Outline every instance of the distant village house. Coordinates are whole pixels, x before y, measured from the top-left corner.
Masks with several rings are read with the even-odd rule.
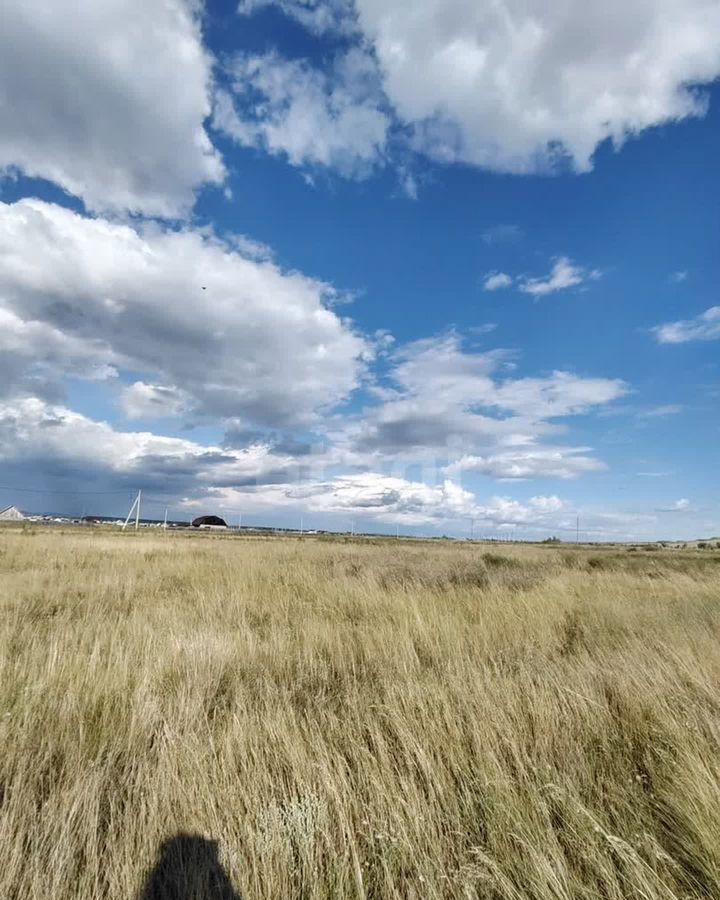
[[[21,511],[14,506],[10,506],[0,510],[0,521],[22,521],[26,518]]]

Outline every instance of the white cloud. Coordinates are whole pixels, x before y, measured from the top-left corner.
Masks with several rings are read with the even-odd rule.
[[[554,418],[586,413],[595,407],[602,406],[624,395],[628,387],[619,379],[581,377],[568,372],[556,371],[545,377],[533,378],[508,379],[498,385],[490,401],[500,409],[539,419]]]
[[[631,5],[618,0],[593,5],[575,0],[561,4],[550,0],[499,0],[493,3],[478,3],[474,0],[425,0],[421,4],[399,0],[336,0],[327,4],[305,0],[278,0],[279,7],[315,31],[340,30],[346,37],[358,28],[377,58],[382,85],[400,123],[413,131],[415,148],[441,161],[464,161],[495,170],[518,173],[545,172],[567,162],[578,171],[590,170],[596,147],[608,137],[618,146],[646,128],[705,114],[707,100],[696,86],[712,82],[720,73],[720,8],[714,0],[645,0]],[[243,12],[268,4],[269,0],[244,0]]]
[[[12,483],[54,487],[72,493],[73,488],[115,492],[103,511],[117,515],[125,500],[117,496],[118,490],[134,493],[141,486],[149,514],[161,515],[163,505],[190,511],[232,512],[259,518],[259,524],[304,513],[316,516],[317,526],[348,528],[350,517],[365,525],[430,526],[467,534],[469,519],[475,520],[475,535],[508,528],[520,529],[540,537],[554,533],[575,533],[576,506],[555,495],[541,495],[522,501],[504,495],[482,500],[450,479],[429,483],[370,471],[323,477],[322,465],[302,467],[292,454],[276,450],[266,443],[256,442],[238,450],[140,431],[122,431],[56,404],[49,404],[33,397],[0,402],[0,464]],[[656,518],[645,513],[590,509],[582,511],[582,535],[600,538],[638,536],[638,527],[646,533]],[[690,511],[689,501],[682,499],[663,512]],[[45,509],[56,509],[62,501],[50,493],[45,498]],[[683,516],[686,532],[696,527],[695,521]],[[68,501],[75,510],[77,496]]]
[[[305,474],[291,455],[274,452],[270,446],[258,442],[238,451],[145,432],[120,431],[103,422],[97,422],[61,406],[48,404],[33,397],[0,403],[0,461],[6,466],[42,468],[44,478],[51,474],[110,490],[141,487],[187,508],[240,509],[246,512],[280,512],[287,508],[330,516],[356,515],[380,522],[412,525],[461,520],[472,516],[489,524],[520,523],[541,525],[547,517],[563,511],[567,505],[557,497],[534,497],[525,505],[504,496],[480,505],[474,495],[448,479],[436,485],[371,472],[338,475],[328,480]]]
[[[683,271],[677,271],[672,273],[670,277],[671,282],[678,284],[683,282],[687,279],[688,275],[687,271],[681,270]]]
[[[117,376],[117,369],[103,359],[102,351],[104,344],[99,340],[86,340],[70,334],[50,323],[25,318],[5,306],[0,296],[0,397],[9,393],[18,393],[38,395],[48,398],[58,398],[62,393],[60,373],[73,377],[94,381],[111,380]]]
[[[448,479],[434,485],[373,472],[340,475],[327,481],[312,481],[294,486],[267,485],[241,490],[222,488],[209,492],[214,500],[225,508],[250,510],[255,513],[268,510],[287,509],[319,515],[325,523],[330,520],[346,524],[350,518],[389,525],[408,526],[462,524],[462,531],[471,517],[479,527],[497,528],[518,525],[545,530],[559,523],[559,517],[567,511],[567,504],[556,496],[535,496],[525,504],[508,497],[494,497],[483,503],[479,502],[476,496]],[[202,506],[203,500],[192,501],[193,506]]]
[[[250,259],[258,261],[269,261],[273,259],[274,253],[271,247],[263,242],[254,239],[246,235],[239,234],[227,237],[227,242],[236,247],[240,254]]]
[[[312,512],[368,514],[379,521],[409,524],[421,524],[437,519],[456,519],[468,515],[475,507],[475,497],[449,480],[434,486],[399,478],[372,473],[339,476],[327,483],[300,486],[288,494],[291,498],[304,501]]]
[[[644,410],[637,414],[642,418],[663,418],[681,413],[684,408],[678,404],[664,404]]]
[[[348,0],[240,0],[238,7],[238,12],[243,15],[250,15],[267,6],[276,5],[287,15],[293,17],[309,30],[315,33],[320,34],[330,31],[344,33],[353,31],[354,19],[352,5]]]
[[[508,288],[516,282],[520,291],[538,297],[544,296],[578,286],[589,280],[594,281],[602,277],[602,272],[597,269],[588,270],[575,264],[567,257],[558,257],[554,262],[550,273],[545,278],[533,277],[523,275],[516,279],[503,272],[490,272],[485,275],[482,288],[486,291],[493,291]]]
[[[494,272],[486,275],[483,285],[483,289],[486,291],[493,291],[509,287],[513,282],[513,278],[505,273],[501,272]]]
[[[330,74],[314,69],[305,61],[284,59],[276,54],[237,56],[229,68],[232,92],[221,90],[217,95],[213,122],[215,126],[242,145],[264,147],[269,153],[285,155],[290,163],[297,166],[323,166],[335,168],[347,176],[364,177],[382,163],[390,120],[382,109],[382,97],[372,59],[360,49],[353,49],[337,59]],[[416,187],[405,179],[406,188],[412,194]]]
[[[83,199],[88,208],[174,217],[184,215],[193,205],[195,191],[204,184],[221,182],[225,169],[202,124],[209,112],[210,61],[201,41],[198,4],[193,0],[169,0],[147,3],[140,0],[52,0],[9,0],[4,5],[0,41],[0,172],[14,170],[55,182],[66,191]]]
[[[579,285],[588,277],[595,278],[600,276],[596,269],[588,275],[583,268],[575,265],[566,257],[559,257],[555,262],[549,275],[544,278],[525,278],[520,285],[520,290],[537,297],[544,296]]]
[[[419,188],[417,176],[405,167],[402,166],[398,168],[398,177],[401,190],[405,196],[412,200],[417,200],[419,195]]]
[[[720,338],[720,306],[714,306],[692,319],[677,321],[656,326],[652,330],[658,342],[672,344],[683,343],[698,340],[711,340]]]
[[[23,398],[0,403],[0,458],[6,466],[11,462],[29,466],[45,478],[51,473],[61,473],[77,482],[100,481],[113,488],[123,485],[146,486],[170,494],[203,491],[223,483],[237,486],[260,483],[280,477],[287,482],[297,465],[291,456],[273,453],[269,446],[257,443],[238,451],[200,444],[182,438],[161,436],[146,432],[118,431],[105,422],[97,422],[62,406],[47,404],[36,398]]]
[[[318,512],[343,512],[356,515],[369,514],[379,522],[397,522],[408,525],[475,518],[481,523],[497,526],[522,523],[539,525],[545,516],[564,510],[566,505],[557,497],[534,497],[526,504],[504,497],[493,497],[486,503],[480,503],[474,495],[448,479],[436,485],[432,485],[374,473],[364,473],[356,475],[340,476],[327,484],[303,486],[294,492],[294,496],[308,500],[308,509]]]
[[[617,0],[591,6],[579,1],[561,4],[547,0],[503,0],[492,4],[479,4],[471,0],[426,0],[420,5],[394,0],[356,0],[361,28],[374,46],[384,78],[384,87],[401,120],[415,124],[421,148],[439,157],[473,162],[492,169],[516,172],[541,171],[565,153],[578,170],[588,170],[595,147],[608,136],[618,144],[646,127],[704,113],[706,103],[689,85],[712,81],[720,72],[720,7],[709,0],[655,0],[629,5]]]
[[[188,408],[190,400],[175,388],[169,388],[158,385],[147,384],[141,381],[136,382],[123,388],[120,399],[121,406],[126,416],[131,419],[152,418],[177,416]]]
[[[436,471],[460,457],[474,457],[475,469],[496,477],[572,477],[602,466],[589,451],[560,445],[556,437],[564,428],[555,420],[588,412],[623,395],[627,388],[622,381],[557,372],[538,378],[513,377],[514,364],[508,351],[465,352],[457,335],[418,341],[393,351],[392,335],[380,331],[371,339],[360,335],[328,306],[338,294],[331,286],[239,253],[237,238],[223,242],[206,229],[169,230],[154,224],[138,227],[81,215],[35,199],[0,206],[0,385],[8,403],[39,397],[36,402],[62,404],[64,376],[106,380],[128,418],[184,417],[185,422],[226,422],[231,446],[263,444],[271,452],[303,460],[303,465],[374,468],[376,464],[404,466],[433,457]],[[360,413],[331,414],[366,378],[371,360],[383,356],[388,366],[387,381],[366,382],[375,401]],[[269,437],[269,429],[314,429],[315,437],[294,443],[287,434]],[[309,447],[308,440],[324,445],[321,450]]]
[[[550,496],[536,496],[531,498],[529,503],[532,508],[540,512],[557,512],[567,508],[567,504],[554,494]]]
[[[686,498],[682,498],[673,502],[670,506],[658,509],[657,512],[685,512],[690,510],[691,506],[690,501]]]
[[[464,473],[481,474],[500,479],[553,478],[571,479],[590,472],[603,470],[606,466],[595,458],[585,455],[591,448],[564,447],[560,448],[546,447],[532,447],[525,449],[507,450],[499,454],[487,456],[479,456],[465,455],[444,469],[449,476]]]
[[[328,481],[311,482],[289,489],[283,485],[265,485],[240,491],[226,488],[209,493],[213,500],[228,509],[241,509],[261,513],[282,509],[314,515],[324,523],[331,522],[342,528],[348,528],[352,518],[358,524],[380,524],[387,528],[428,526],[467,535],[472,518],[476,537],[488,532],[495,533],[508,529],[521,530],[538,537],[556,533],[575,536],[576,522],[575,507],[555,495],[532,497],[525,502],[506,496],[494,496],[482,502],[473,494],[447,479],[435,485],[371,472],[354,475],[339,476]],[[609,538],[627,535],[629,530],[655,522],[654,516],[640,513],[623,513],[588,510],[583,514],[582,533],[584,537]],[[206,501],[198,500],[192,504],[198,508],[208,505]]]
[[[578,448],[538,443],[559,433],[561,427],[553,420],[586,413],[623,396],[628,387],[618,379],[585,378],[564,371],[537,378],[509,378],[509,356],[506,351],[464,352],[457,334],[437,338],[418,341],[399,349],[392,355],[387,387],[377,389],[378,404],[365,409],[357,417],[345,417],[330,434],[346,462],[371,466],[388,458],[427,460],[481,458],[484,473],[496,477],[570,477],[602,467],[600,463]]]
[[[83,217],[60,207],[34,200],[24,200],[14,204],[0,204],[0,314],[9,326],[0,331],[0,365],[7,368],[3,391],[33,393],[36,379],[59,380],[63,374],[121,370],[134,373],[142,384],[124,395],[130,412],[151,396],[180,397],[189,414],[219,418],[238,416],[271,426],[312,423],[317,414],[344,399],[357,385],[373,348],[327,305],[337,293],[330,286],[296,272],[286,273],[272,263],[251,260],[204,230],[163,230],[155,225],[139,230],[123,224]]]

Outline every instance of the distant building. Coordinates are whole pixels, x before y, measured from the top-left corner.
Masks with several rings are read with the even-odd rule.
[[[207,515],[195,518],[191,523],[193,527],[205,529],[227,529],[227,523],[220,517],[213,515]]]
[[[26,518],[21,511],[14,506],[10,506],[1,510],[0,511],[0,521],[22,521]]]

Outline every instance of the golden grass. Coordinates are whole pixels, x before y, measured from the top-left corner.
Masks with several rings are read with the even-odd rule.
[[[0,897],[6,900],[161,897],[160,880],[145,882],[164,841],[183,834],[216,840],[222,866],[242,900],[297,898],[600,898],[604,900],[720,897],[720,553],[663,553],[368,541],[272,540],[104,532],[58,533],[3,529],[0,535]],[[201,859],[182,858],[193,837],[169,845],[170,898],[226,898]]]

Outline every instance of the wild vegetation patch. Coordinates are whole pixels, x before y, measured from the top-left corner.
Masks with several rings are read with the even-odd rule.
[[[305,539],[255,540],[151,534],[24,532],[8,529],[0,533],[0,894],[1,898],[148,898],[143,889],[170,875],[195,885],[221,868],[242,900],[289,898],[505,898],[539,900],[720,897],[720,555],[711,549],[627,553],[621,549]]]

